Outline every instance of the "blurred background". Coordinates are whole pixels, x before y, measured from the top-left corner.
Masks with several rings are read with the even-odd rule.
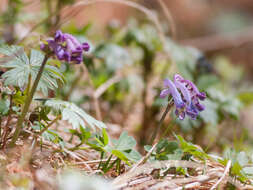
[[[199,145],[209,152],[223,152],[228,148],[232,147],[238,150],[242,149],[251,152],[253,143],[253,76],[253,2],[249,0],[180,0],[174,1],[166,0],[106,1],[85,1],[65,0],[61,1],[45,0],[0,0],[0,41],[12,44],[25,44],[31,47],[38,47],[38,43],[34,43],[51,35],[59,28],[66,32],[72,33],[82,39],[88,40],[92,45],[91,55],[84,61],[88,68],[95,90],[112,78],[112,85],[98,98],[101,112],[97,117],[110,124],[109,131],[112,136],[118,136],[123,129],[129,131],[142,144],[146,144],[145,140],[155,128],[166,104],[166,100],[162,100],[158,96],[163,84],[163,78],[172,77],[174,73],[179,73],[195,82],[201,90],[207,92],[209,98],[204,102],[206,109],[195,122],[187,119],[182,122],[177,121],[172,111],[160,131],[160,136],[168,137],[172,136],[173,132],[182,134],[187,140]],[[49,97],[57,97],[74,101],[95,115],[94,105],[90,105],[92,89],[87,82],[87,77],[82,73],[75,71],[76,66],[64,65],[62,69],[68,82],[56,93],[51,93]],[[79,75],[83,77],[78,83],[76,79]]]

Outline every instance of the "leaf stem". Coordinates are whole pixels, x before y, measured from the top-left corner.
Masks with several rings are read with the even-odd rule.
[[[154,133],[152,135],[150,142],[150,144],[153,144],[154,141],[160,128],[161,128],[161,126],[167,114],[170,110],[171,108],[174,104],[173,100],[171,99],[168,103],[165,111],[162,116],[160,120],[159,121],[157,129],[156,127]]]
[[[38,135],[42,135],[47,129],[48,131],[49,126],[50,127],[61,118],[61,115],[58,115],[55,119],[48,124],[45,128],[40,131]]]
[[[46,55],[41,65],[35,80],[30,93],[28,91],[28,95],[25,102],[24,107],[21,114],[18,119],[16,129],[12,138],[10,145],[10,147],[14,147],[17,140],[21,131],[23,123],[25,119],[25,117],[28,111],[34,95],[40,80],[43,71],[47,61],[49,57],[49,55]]]

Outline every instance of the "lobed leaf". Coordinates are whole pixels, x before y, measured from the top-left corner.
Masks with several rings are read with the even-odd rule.
[[[44,55],[39,51],[32,49],[30,55],[29,59],[22,47],[16,46],[0,45],[0,53],[6,56],[6,57],[0,59],[0,63],[4,63],[0,66],[10,69],[1,76],[5,80],[4,85],[11,85],[16,86],[22,89],[28,84],[29,76],[30,74],[32,81],[34,81],[38,73],[40,66],[44,59]],[[38,90],[41,90],[46,96],[48,93],[48,89],[53,89],[58,88],[57,80],[63,82],[63,76],[59,70],[59,69],[55,67],[50,65],[46,65],[38,85]]]
[[[86,126],[84,122],[85,121],[87,125],[93,129],[97,128],[96,127],[100,129],[105,128],[106,128],[106,125],[102,122],[95,119],[73,103],[65,101],[57,100],[54,99],[50,99],[45,101],[45,106],[46,106],[50,107],[56,111],[60,112],[63,120],[67,120],[73,127],[75,129],[79,128],[81,126],[85,128]]]

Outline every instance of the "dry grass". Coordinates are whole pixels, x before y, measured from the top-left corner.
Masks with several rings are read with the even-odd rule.
[[[79,150],[74,152],[67,150],[70,145],[67,145],[63,152],[59,152],[59,147],[51,142],[43,141],[43,146],[36,146],[32,148],[30,139],[25,142],[21,142],[15,149],[2,151],[0,155],[1,170],[0,189],[14,189],[18,186],[25,186],[25,189],[35,189],[51,190],[58,189],[57,178],[65,169],[70,168],[84,171],[89,175],[94,175],[101,172],[98,168],[99,161],[99,156],[96,152],[89,150]],[[205,163],[196,159],[193,161],[174,161],[174,160],[154,162],[151,163],[146,161],[150,154],[149,152],[140,162],[135,165],[130,167],[126,165],[122,164],[122,168],[120,176],[113,167],[104,177],[111,180],[111,183],[118,189],[127,190],[150,189],[171,189],[175,190],[192,189],[227,189],[228,184],[233,184],[238,189],[253,189],[253,185],[243,184],[229,175],[231,164],[230,160],[225,167],[217,162],[210,160],[206,160]],[[176,172],[176,168],[185,168],[187,172],[184,174]]]

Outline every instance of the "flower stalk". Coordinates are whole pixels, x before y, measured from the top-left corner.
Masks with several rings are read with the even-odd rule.
[[[172,107],[173,107],[174,103],[173,99],[171,99],[168,103],[166,108],[160,120],[159,119],[158,127],[155,128],[154,133],[153,133],[150,141],[150,145],[152,145],[156,137],[158,132],[161,127],[164,120],[166,116]]]
[[[25,117],[28,111],[34,95],[36,91],[38,85],[44,69],[47,61],[50,55],[46,54],[42,63],[39,70],[33,85],[31,91],[29,92],[25,102],[24,106],[22,110],[22,112],[18,119],[16,129],[12,138],[10,145],[10,147],[14,147],[17,140],[21,131],[23,123],[24,123]]]

